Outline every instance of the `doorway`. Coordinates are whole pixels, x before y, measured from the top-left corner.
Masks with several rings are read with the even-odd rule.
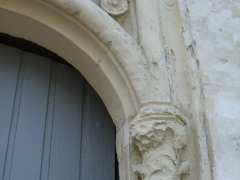
[[[117,180],[117,165],[115,149],[115,128],[111,119],[103,103],[91,86],[86,81],[78,71],[55,54],[33,43],[20,39],[1,34],[0,37],[0,81],[1,85],[0,90],[0,175],[2,180]]]

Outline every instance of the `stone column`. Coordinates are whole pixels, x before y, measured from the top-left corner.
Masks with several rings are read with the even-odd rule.
[[[172,107],[163,107],[156,105],[149,105],[149,106],[142,108],[140,112],[136,117],[131,123],[130,127],[131,143],[132,148],[134,148],[134,152],[139,157],[132,164],[132,169],[136,175],[139,179],[144,180],[182,180],[184,176],[189,173],[190,166],[188,161],[184,159],[184,154],[187,147],[187,130],[186,132],[187,125],[186,121],[176,109]]]

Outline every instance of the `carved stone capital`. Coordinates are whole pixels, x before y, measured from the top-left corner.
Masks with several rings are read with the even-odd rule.
[[[183,175],[187,174],[189,170],[189,163],[183,158],[183,154],[187,147],[187,140],[186,123],[183,119],[179,117],[179,114],[153,107],[149,107],[142,110],[139,115],[135,118],[131,124],[131,131],[132,143],[138,152],[140,156],[140,160],[132,166],[133,170],[139,178],[140,176],[142,180],[181,180]]]
[[[101,0],[101,7],[107,12],[112,15],[120,15],[125,13],[128,9],[128,1],[126,0]]]

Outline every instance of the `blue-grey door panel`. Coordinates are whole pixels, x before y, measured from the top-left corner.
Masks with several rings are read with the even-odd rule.
[[[22,74],[23,78],[21,86],[21,90],[19,108],[17,116],[16,115],[17,126],[14,133],[14,138],[13,151],[11,155],[11,170],[10,174],[11,180],[37,179],[39,177],[41,164],[41,160],[44,132],[45,122],[47,109],[48,95],[49,84],[50,66],[49,60],[30,54],[25,53],[22,58],[24,59],[22,67]]]
[[[16,92],[16,88],[18,80],[18,75],[20,67],[20,51],[17,50],[9,47],[0,45],[0,100],[0,114],[1,118],[0,129],[0,178],[3,179],[3,177],[5,169],[5,164],[7,155],[9,140],[9,135],[12,123],[12,119],[13,117]]]
[[[83,103],[82,99],[83,93],[83,82],[78,73],[65,65],[58,64],[56,67],[56,79],[55,102],[52,133],[51,148],[51,152],[49,172],[49,179],[64,180],[78,180],[79,178],[80,161],[81,143],[81,137],[82,109]]]
[[[82,158],[81,175],[82,179],[87,180],[104,179],[111,180],[115,179],[115,171],[114,173],[115,163],[114,144],[115,142],[113,134],[114,134],[114,128],[110,118],[101,101],[95,92],[91,91],[91,89],[88,85],[86,88],[87,89],[85,97],[84,114],[83,125],[82,146]],[[104,108],[97,108],[102,107]]]
[[[74,68],[69,65],[60,63],[44,57],[12,48],[4,45],[0,45],[0,154],[0,178],[3,180],[115,180],[115,131],[114,126],[102,102],[95,92]]]

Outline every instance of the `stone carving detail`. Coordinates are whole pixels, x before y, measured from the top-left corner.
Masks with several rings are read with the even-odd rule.
[[[112,15],[120,15],[125,13],[128,9],[128,1],[126,0],[101,0],[101,7],[107,12]]]
[[[135,147],[140,155],[140,162],[133,164],[132,168],[138,177],[141,177],[142,180],[181,180],[183,176],[188,174],[190,166],[188,162],[183,159],[183,154],[186,148],[187,143],[186,126],[185,122],[176,116],[169,114],[161,114],[152,113],[148,114],[143,114],[134,121],[131,126],[131,130],[132,142]]]

